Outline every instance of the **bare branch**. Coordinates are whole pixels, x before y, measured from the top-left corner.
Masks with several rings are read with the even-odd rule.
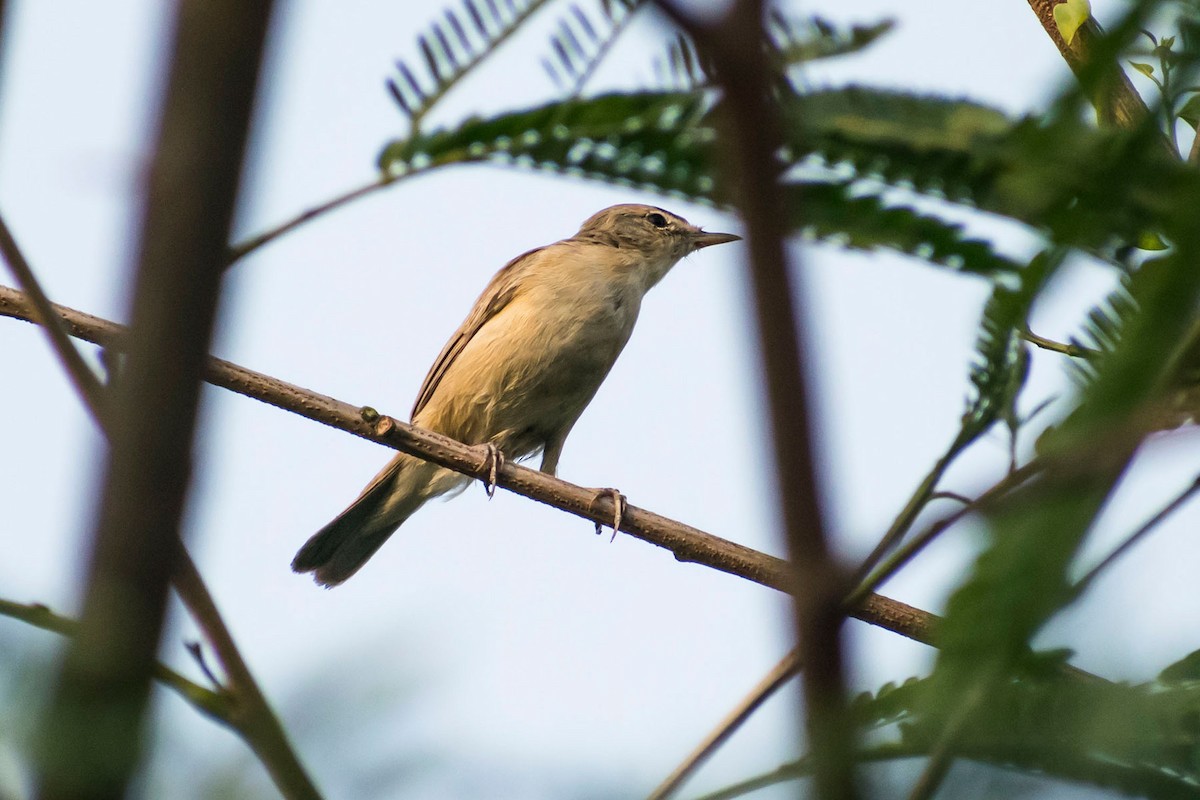
[[[304,211],[296,216],[245,241],[229,247],[225,260],[226,268],[252,252],[307,222],[323,215],[355,200],[373,193],[390,185],[398,180],[398,176],[390,176],[384,175],[368,183],[345,192],[319,205]]]
[[[664,800],[672,794],[719,748],[779,689],[802,668],[799,648],[795,648],[786,655],[735,708],[731,711],[687,758],[648,796],[647,800]]]
[[[216,358],[209,360],[205,381],[282,409],[477,478],[483,479],[488,469],[479,450],[435,433],[388,418],[376,419],[357,407]],[[628,506],[621,531],[671,551],[678,560],[704,565],[785,592],[794,588],[795,580],[784,561],[639,508]],[[506,463],[497,472],[497,483],[504,488],[606,526],[612,519],[611,503],[595,504],[595,492],[516,464]],[[885,596],[869,595],[849,615],[928,645],[933,641],[936,616]],[[124,326],[56,304],[55,311],[64,320],[71,335],[107,347],[117,346],[125,330]],[[22,293],[0,285],[0,315],[33,322],[35,315]]]

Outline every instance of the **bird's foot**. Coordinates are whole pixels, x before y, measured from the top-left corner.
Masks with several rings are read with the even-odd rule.
[[[626,497],[615,488],[599,488],[590,504],[593,507],[597,501],[604,497],[610,498],[613,504],[614,512],[611,526],[613,531],[611,541],[615,540],[615,537],[620,530],[622,520],[628,505]],[[596,535],[601,534],[603,525],[599,522],[595,522]]]
[[[505,456],[494,443],[489,442],[480,446],[484,449],[483,459],[478,470],[487,472],[487,478],[483,479],[485,491],[489,499],[493,497],[496,489],[498,472],[505,462]]]

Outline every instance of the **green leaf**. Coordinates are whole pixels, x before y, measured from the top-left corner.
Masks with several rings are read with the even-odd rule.
[[[1026,344],[1021,336],[1032,305],[1051,274],[1061,265],[1065,252],[1039,254],[1019,275],[1009,277],[1015,280],[1015,286],[1004,280],[997,281],[992,294],[984,308],[976,344],[976,360],[969,372],[974,391],[962,420],[962,430],[958,438],[960,448],[984,433],[1000,418],[1015,419],[1015,404],[1028,376],[1029,358]]]
[[[848,28],[839,27],[819,17],[814,17],[804,22],[793,21],[777,10],[772,9],[769,16],[768,32],[770,37],[773,60],[782,67],[792,66],[816,60],[859,52],[872,44],[895,28],[895,20],[887,19],[871,24],[855,25]]]
[[[890,248],[957,271],[993,277],[1019,272],[1020,265],[996,252],[988,242],[965,237],[960,226],[897,204],[885,202],[880,195],[859,190],[849,183],[821,182],[814,181],[788,185],[791,214],[788,226],[818,240],[830,240],[852,249]]]
[[[1130,65],[1139,72],[1147,76],[1153,78],[1155,70],[1153,66],[1146,63],[1134,62],[1130,62]]]
[[[457,163],[492,162],[515,164],[624,185],[630,185],[725,205],[729,195],[722,189],[712,148],[717,135],[704,97],[689,93],[616,94],[547,105],[485,119],[473,118],[456,127],[391,142],[381,153],[378,166],[388,175],[397,176]],[[879,195],[843,182],[803,181],[788,184],[790,229],[857,249],[891,248],[959,271],[988,275],[1016,272],[1021,266],[995,252],[989,243],[964,236],[961,227],[895,203],[885,203]]]
[[[1182,106],[1177,113],[1178,118],[1182,120],[1195,130],[1200,130],[1200,94],[1193,94]]]
[[[1178,683],[1200,681],[1200,650],[1194,651],[1178,661],[1163,669],[1159,674],[1157,680],[1162,683]]]
[[[1071,44],[1078,30],[1092,15],[1089,0],[1068,0],[1053,7],[1053,17],[1060,34],[1069,46]]]
[[[700,198],[713,198],[715,188],[710,151],[716,135],[711,126],[701,121],[707,106],[703,97],[689,93],[611,94],[588,99],[549,104],[489,118],[470,118],[456,127],[389,142],[379,156],[379,167],[386,174],[396,176],[454,163],[493,161],[545,169]]]

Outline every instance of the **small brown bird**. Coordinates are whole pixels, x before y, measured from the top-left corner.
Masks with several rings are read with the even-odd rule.
[[[707,246],[739,240],[738,235],[705,232],[675,214],[653,206],[629,204],[610,207],[590,217],[573,237],[519,255],[496,274],[435,361],[418,392],[411,423],[471,445],[492,444],[507,458],[519,459],[543,452],[541,471],[554,475],[567,435],[597,391],[632,333],[643,297],[682,257]],[[331,588],[353,575],[407,518],[430,499],[466,484],[468,477],[400,452],[394,457],[347,509],[308,540],[291,563],[297,573],[313,572],[316,582]]]

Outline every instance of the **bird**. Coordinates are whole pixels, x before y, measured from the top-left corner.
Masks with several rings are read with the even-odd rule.
[[[419,389],[411,417],[412,425],[445,434],[467,445],[486,445],[494,457],[518,460],[542,453],[540,471],[555,475],[567,436],[597,391],[631,336],[643,298],[681,259],[702,248],[741,239],[735,234],[706,232],[674,213],[651,205],[623,204],[606,208],[589,217],[572,237],[517,255],[492,278],[465,319],[440,352]],[[398,453],[343,512],[313,535],[298,552],[291,565],[296,573],[312,573],[317,584],[333,588],[355,574],[399,527],[429,499],[463,488],[472,479],[411,455]]]

